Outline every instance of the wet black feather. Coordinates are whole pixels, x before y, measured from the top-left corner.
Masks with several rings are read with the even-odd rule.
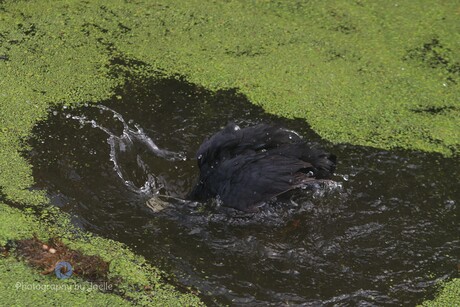
[[[203,142],[197,153],[197,159],[200,172],[198,183],[189,195],[192,200],[205,200],[216,196],[227,206],[244,211],[254,211],[257,206],[273,197],[298,187],[305,183],[320,179],[327,179],[333,174],[336,164],[336,157],[320,149],[312,147],[293,131],[264,124],[254,126],[241,129],[236,124],[230,124]]]

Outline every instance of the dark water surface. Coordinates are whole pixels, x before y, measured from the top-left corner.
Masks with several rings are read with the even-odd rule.
[[[414,304],[432,296],[436,282],[455,277],[460,248],[458,215],[460,166],[457,159],[447,159],[438,155],[398,150],[388,151],[349,145],[333,145],[322,140],[301,120],[288,120],[269,115],[232,91],[212,93],[178,79],[150,80],[146,83],[128,83],[112,100],[76,109],[56,108],[50,111],[49,119],[37,125],[30,143],[33,149],[29,154],[38,188],[47,189],[53,203],[75,216],[74,221],[86,230],[126,243],[153,263],[177,274],[180,282],[200,289],[205,302],[223,304],[279,305],[284,303],[314,305],[351,305]],[[192,188],[198,172],[194,155],[204,138],[217,131],[230,121],[245,126],[263,122],[278,124],[298,132],[308,140],[320,144],[338,157],[337,184],[292,192],[266,205],[260,213],[249,215],[220,207],[215,201],[204,204],[184,202],[180,200]]]

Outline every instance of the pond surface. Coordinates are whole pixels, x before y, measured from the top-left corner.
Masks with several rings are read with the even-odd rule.
[[[460,249],[458,214],[460,166],[457,159],[449,159],[433,154],[397,150],[387,151],[344,144],[334,145],[321,140],[303,120],[288,120],[269,115],[233,91],[210,92],[179,79],[129,81],[111,100],[74,109],[58,107],[50,111],[49,118],[37,125],[30,143],[33,149],[29,154],[38,188],[46,189],[53,203],[74,216],[74,222],[87,230],[125,243],[156,265],[177,275],[179,282],[200,290],[202,299],[209,304],[225,304],[278,305],[287,303],[310,305],[412,305],[432,296],[436,282],[455,277]],[[232,120],[243,127],[263,122],[277,124],[296,131],[308,140],[318,144],[338,156],[337,184],[291,192],[267,204],[258,214],[246,214],[222,207],[212,201],[205,204],[182,201],[195,183],[198,173],[194,156],[201,142]]]

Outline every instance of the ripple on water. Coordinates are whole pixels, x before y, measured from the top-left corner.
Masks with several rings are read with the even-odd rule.
[[[30,141],[33,149],[28,155],[32,164],[37,187],[47,189],[53,203],[75,216],[75,222],[92,232],[127,243],[152,262],[176,273],[180,281],[201,290],[204,300],[209,303],[277,305],[287,302],[306,305],[415,304],[433,293],[435,282],[454,276],[460,248],[458,223],[459,167],[457,161],[436,155],[398,150],[386,151],[344,144],[334,145],[321,140],[304,121],[282,119],[267,114],[232,91],[209,92],[181,80],[153,80],[143,86],[129,84],[118,90],[114,99],[74,109],[57,107],[50,111],[48,119],[38,124]],[[245,214],[220,206],[219,202],[198,203],[184,202],[183,198],[193,185],[198,171],[193,156],[204,138],[217,131],[231,120],[243,127],[262,122],[274,123],[296,131],[305,138],[324,147],[339,157],[336,182],[291,192],[271,201],[258,214]]]

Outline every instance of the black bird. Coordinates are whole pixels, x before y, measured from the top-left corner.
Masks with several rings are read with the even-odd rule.
[[[275,196],[318,180],[329,178],[335,170],[336,162],[336,157],[320,149],[313,148],[294,131],[262,124],[241,129],[237,124],[230,123],[223,129],[204,141],[196,155],[200,172],[198,183],[189,195],[192,200],[206,200],[210,198],[219,198],[225,206],[248,212],[256,212],[261,204]]]

